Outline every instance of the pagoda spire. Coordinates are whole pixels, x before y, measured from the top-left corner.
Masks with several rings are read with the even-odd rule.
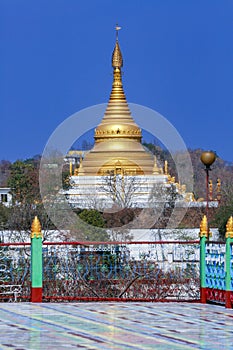
[[[118,31],[122,28],[117,25],[116,26],[116,42],[114,50],[112,56],[112,67],[114,68],[114,72],[118,67],[119,69],[123,67],[123,59],[119,44],[118,37]]]
[[[103,118],[95,130],[95,143],[93,148],[85,155],[82,166],[80,165],[78,175],[84,175],[79,177],[84,185],[79,188],[85,193],[87,177],[99,175],[104,176],[115,172],[123,174],[140,175],[144,174],[149,175],[156,175],[161,173],[161,169],[157,166],[156,158],[144,148],[141,142],[142,135],[141,130],[132,117],[123,88],[122,78],[123,56],[120,47],[118,35],[120,27],[116,25],[116,35],[114,49],[111,58],[111,63],[113,71],[113,78],[112,87],[109,100]]]
[[[139,142],[141,141],[141,130],[135,122],[131,114],[126,98],[123,88],[122,77],[123,58],[120,47],[118,37],[118,31],[122,28],[116,25],[116,40],[114,49],[112,55],[113,79],[112,88],[110,96],[106,110],[103,118],[101,122],[95,131],[95,138],[96,142],[103,141],[108,139],[119,138],[129,138]]]

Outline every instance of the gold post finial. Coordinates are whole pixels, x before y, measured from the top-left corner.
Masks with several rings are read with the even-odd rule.
[[[226,226],[226,235],[225,233],[226,238],[233,238],[233,217],[231,216],[228,220]]]
[[[208,224],[207,217],[208,216],[204,215],[200,224],[200,234],[199,232],[200,237],[207,237],[207,238],[212,235],[210,231],[209,230]]]
[[[217,182],[217,201],[219,201],[220,203],[221,197],[221,181],[218,177]]]
[[[212,180],[209,180],[209,198],[211,202],[213,199],[213,184]]]
[[[32,223],[31,230],[31,238],[42,238],[41,225],[39,220],[37,216],[36,215]]]
[[[69,167],[70,176],[72,176],[73,171],[72,170],[73,168],[72,163],[70,160]]]

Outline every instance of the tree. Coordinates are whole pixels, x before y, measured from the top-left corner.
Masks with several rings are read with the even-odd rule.
[[[141,186],[143,182],[138,180],[137,176],[129,175],[124,176],[123,174],[115,174],[114,171],[110,171],[107,175],[103,177],[103,183],[100,189],[109,197],[113,204],[120,208],[129,208],[132,206],[134,197],[137,195],[136,192]]]
[[[211,223],[213,225],[218,227],[220,235],[220,238],[225,239],[226,226],[227,220],[228,222],[229,217],[233,215],[233,177],[231,173],[231,177],[226,175],[223,179],[221,189],[221,199],[219,203],[219,207],[216,214]]]
[[[0,221],[1,229],[4,230],[2,229],[6,228],[10,213],[10,208],[7,207],[1,203],[0,204]]]
[[[8,185],[11,189],[13,197],[13,202],[16,203],[34,202],[40,199],[39,186],[39,161],[36,159],[29,159],[25,161],[18,160],[10,166],[10,175],[8,179]]]
[[[24,161],[18,160],[11,165],[10,170],[10,175],[8,180],[8,184],[11,188],[11,192],[13,196],[13,204],[9,209],[8,218],[5,227],[11,232],[10,236],[12,241],[23,241],[28,238],[31,230],[31,224],[34,217],[38,215],[44,232],[44,239],[48,239],[48,233],[50,229],[54,229],[54,226],[47,214],[42,203],[40,194],[39,183],[39,171],[40,159],[39,155]]]
[[[11,242],[12,241],[22,241],[22,242],[26,240],[30,237],[31,227],[32,222],[35,216],[39,216],[38,217],[42,226],[43,232],[43,239],[48,241],[49,235],[49,231],[56,229],[45,211],[42,203],[38,203],[34,204],[25,202],[18,205],[14,205],[9,209],[9,213],[8,220],[5,227],[9,232]]]
[[[153,186],[153,187],[149,197],[149,201],[150,207],[159,208],[165,208],[169,207],[170,208],[174,208],[175,204],[176,201],[182,198],[182,197],[178,192],[176,186],[173,184],[165,185],[161,184],[157,184]]]
[[[157,184],[154,185],[149,198],[149,206],[153,212],[152,216],[154,220],[155,227],[166,227],[170,219],[172,219],[172,215],[175,208],[176,201],[183,199],[182,195],[179,194],[175,184]],[[174,226],[176,225],[176,221],[171,224]]]
[[[62,180],[63,188],[64,190],[68,190],[70,187],[70,175],[69,171],[65,168],[64,170],[63,168],[62,176]]]
[[[217,226],[219,231],[220,237],[221,239],[225,239],[226,225],[229,218],[229,217],[233,215],[233,199],[232,201],[227,204],[228,205],[221,206],[217,212],[213,221],[212,222],[213,225]]]
[[[0,163],[0,186],[5,186],[3,187],[7,186],[7,184],[8,178],[10,174],[10,170],[11,162],[7,160],[1,160]]]

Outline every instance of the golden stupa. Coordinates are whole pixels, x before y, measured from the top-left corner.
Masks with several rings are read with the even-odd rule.
[[[141,143],[142,136],[140,127],[135,123],[128,105],[123,88],[122,79],[122,75],[123,59],[118,40],[118,33],[117,31],[116,44],[112,56],[113,80],[112,89],[107,107],[103,118],[100,124],[95,128],[95,143],[93,149],[86,154],[82,164],[82,169],[77,173],[80,175],[90,176],[95,175],[105,175],[111,172],[118,174],[131,175],[140,175],[155,174],[162,171],[157,167],[156,157],[146,150]]]
[[[70,188],[66,191],[66,195],[70,204],[74,207],[83,208],[96,208],[100,210],[107,208],[112,208],[113,205],[117,204],[123,207],[129,206],[143,208],[150,206],[149,202],[151,195],[157,186],[164,188],[174,186],[182,199],[190,200],[190,194],[185,194],[185,187],[175,182],[175,178],[170,176],[168,172],[168,164],[165,162],[164,170],[158,166],[156,157],[143,146],[141,142],[142,136],[141,130],[132,117],[125,95],[122,82],[122,75],[123,59],[118,40],[118,30],[117,33],[115,47],[112,56],[113,78],[112,90],[110,96],[104,115],[100,123],[96,128],[94,137],[95,141],[94,147],[90,151],[85,153],[84,160],[82,151],[69,151],[67,158],[72,159],[72,164],[70,160]],[[73,170],[73,166],[76,162],[73,158],[76,152],[79,157],[79,167]],[[110,184],[112,175],[113,175],[112,189]]]

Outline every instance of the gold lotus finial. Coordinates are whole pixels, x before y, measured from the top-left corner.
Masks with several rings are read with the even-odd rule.
[[[31,230],[31,238],[42,238],[41,225],[39,220],[37,216],[36,215],[32,223]]]
[[[199,232],[200,237],[208,237],[209,233],[208,223],[206,215],[204,215],[200,224],[200,234]]]
[[[227,224],[226,225],[226,235],[225,233],[226,238],[233,238],[233,217],[231,216],[228,220]]]

